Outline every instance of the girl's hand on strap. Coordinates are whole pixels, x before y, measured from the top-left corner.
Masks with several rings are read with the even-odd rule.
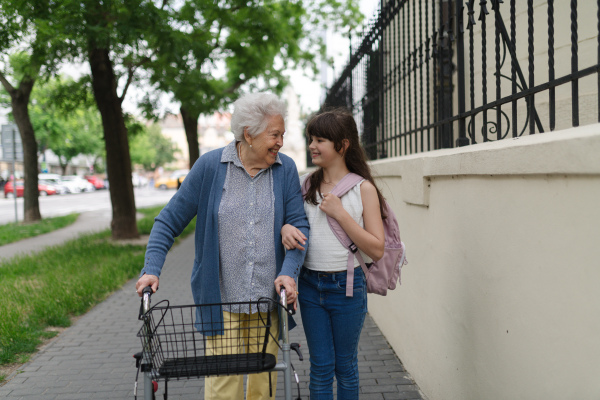
[[[339,221],[342,216],[346,213],[341,201],[340,198],[333,194],[329,193],[323,195],[323,199],[319,208],[329,216]]]
[[[306,243],[307,238],[305,236],[300,230],[289,224],[285,224],[281,230],[282,239],[282,243],[287,250],[298,249],[302,251],[306,249],[302,246]]]

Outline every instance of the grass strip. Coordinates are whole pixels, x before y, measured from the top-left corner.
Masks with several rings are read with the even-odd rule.
[[[68,226],[75,222],[79,214],[75,213],[64,216],[47,218],[33,223],[11,223],[3,225],[0,225],[0,246],[15,242],[24,239],[51,232],[58,229]]]
[[[128,281],[138,275],[144,260],[145,245],[124,245],[115,243],[111,240],[110,229],[99,233],[87,234],[59,246],[52,247],[30,256],[19,256],[0,264],[0,365],[26,362],[44,338],[53,337],[56,333],[47,331],[51,327],[69,327],[72,317],[82,315]],[[137,210],[145,216],[138,221],[138,228],[141,234],[149,234],[154,220],[161,207]],[[195,223],[194,219],[178,239],[183,238],[194,231]],[[0,376],[0,382],[6,377]]]

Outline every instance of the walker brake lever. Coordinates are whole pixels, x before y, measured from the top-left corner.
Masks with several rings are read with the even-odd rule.
[[[298,343],[291,343],[290,346],[290,348],[296,352],[300,361],[303,361],[303,355],[300,349],[300,344]]]

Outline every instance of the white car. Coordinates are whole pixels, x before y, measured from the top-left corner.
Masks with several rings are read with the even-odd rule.
[[[134,172],[133,174],[132,172],[132,183],[134,187],[144,187],[148,185],[148,179],[144,176]]]
[[[79,176],[75,175],[69,176],[62,176],[61,180],[69,189],[73,193],[90,192],[95,191],[94,185],[89,182],[85,179]]]
[[[38,182],[44,182],[45,184],[49,184],[55,187],[58,194],[62,195],[67,194],[71,192],[67,186],[63,182],[60,175],[56,174],[44,173],[40,173],[38,176]]]

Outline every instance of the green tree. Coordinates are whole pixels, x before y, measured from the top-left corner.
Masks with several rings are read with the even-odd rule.
[[[47,149],[52,150],[58,157],[64,175],[67,167],[73,158],[79,155],[88,155],[98,157],[103,154],[102,130],[101,119],[89,89],[84,80],[79,82],[70,79],[56,78],[37,86],[32,93],[32,100],[29,109],[39,147],[42,152]]]
[[[183,0],[179,1],[125,0],[98,1],[92,0],[49,2],[45,0],[3,0],[0,9],[0,51],[20,46],[28,48],[29,64],[21,70],[23,78],[17,86],[11,85],[3,75],[0,80],[13,101],[13,113],[20,128],[27,159],[34,160],[37,152],[34,133],[26,111],[33,84],[40,74],[44,75],[57,60],[84,61],[90,65],[92,90],[102,122],[113,217],[111,225],[113,239],[139,237],[136,224],[128,135],[122,103],[139,70],[149,68],[152,81],[162,90],[173,94],[180,102],[190,145],[190,158],[193,163],[198,153],[196,124],[199,113],[208,113],[235,99],[241,86],[281,89],[284,85],[283,72],[288,65],[308,63],[317,52],[319,40],[315,40],[316,27],[339,22],[343,26],[352,26],[357,14],[356,0],[299,0],[291,1],[269,0]],[[26,194],[36,192],[37,162],[26,164],[26,177],[30,177]]]
[[[132,163],[135,165],[141,165],[146,170],[151,170],[169,163],[175,161],[175,153],[180,151],[174,143],[162,135],[161,127],[157,124],[153,124],[147,127],[144,125],[142,130],[133,135],[130,134],[130,148]]]
[[[242,86],[246,85],[248,89],[271,89],[279,93],[288,82],[283,72],[291,66],[314,66],[315,55],[322,54],[324,49],[319,33],[325,26],[348,30],[357,25],[362,17],[359,13],[356,0],[306,0],[302,1],[254,0],[232,0],[222,1],[188,0],[182,3],[173,3],[168,10],[171,29],[151,42],[155,55],[147,65],[153,85],[160,91],[172,94],[179,104],[188,143],[191,167],[199,156],[197,121],[200,115],[211,113],[236,99]],[[147,100],[147,109],[154,110],[153,101]]]
[[[58,39],[49,33],[52,29],[47,29],[48,13],[49,9],[17,0],[3,0],[0,9],[0,82],[10,98],[12,116],[19,130],[23,147],[25,185],[24,190],[24,221],[31,222],[41,219],[38,197],[38,182],[37,145],[33,128],[28,112],[28,106],[32,89],[36,81],[47,73],[49,69],[49,62],[48,48]]]
[[[152,55],[147,46],[147,42],[156,41],[155,37],[162,35],[168,20],[158,4],[149,0],[116,0],[108,1],[86,0],[81,1],[65,0],[54,5],[53,12],[54,22],[63,33],[68,49],[65,53],[72,61],[86,61],[90,65],[92,90],[101,117],[106,155],[106,170],[110,184],[110,196],[113,213],[111,228],[113,239],[139,237],[136,223],[136,210],[131,175],[132,170],[126,122],[122,104],[137,71]],[[162,6],[169,2],[164,1]]]

